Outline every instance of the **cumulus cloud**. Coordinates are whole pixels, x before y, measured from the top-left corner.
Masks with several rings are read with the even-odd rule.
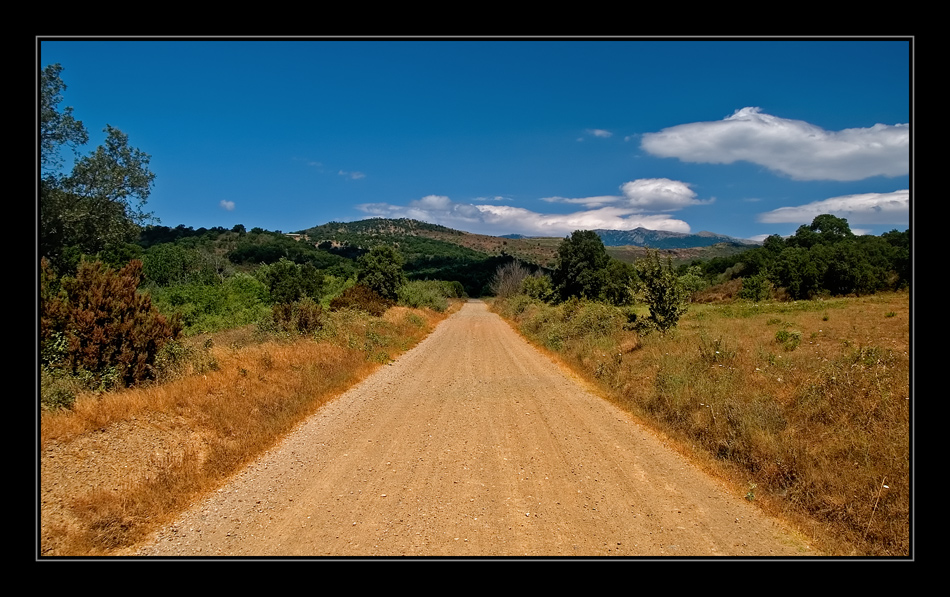
[[[384,203],[374,203],[358,205],[357,208],[372,215],[394,218],[409,218],[467,230],[482,223],[481,213],[475,205],[451,201],[447,196],[435,195],[429,195],[420,199],[411,201],[405,206],[401,206]]]
[[[640,179],[624,183],[621,187],[624,197],[630,206],[649,211],[672,211],[691,206],[711,203],[712,199],[703,201],[697,199],[696,194],[687,183],[664,178],[654,178],[650,179]]]
[[[564,214],[541,213],[520,207],[493,204],[456,202],[443,195],[429,195],[403,206],[381,203],[364,204],[357,207],[362,211],[374,216],[396,218],[411,218],[477,233],[492,234],[516,233],[541,236],[563,236],[580,229],[590,230],[597,229],[631,230],[639,227],[680,232],[689,232],[691,227],[685,222],[665,215],[645,214],[638,209],[624,203],[624,197],[610,197],[577,199],[547,198],[548,202],[581,203],[588,209]]]
[[[233,201],[225,200],[220,200],[219,206],[223,209],[227,211],[233,211],[236,206]]]
[[[758,221],[765,223],[780,223],[809,224],[817,216],[823,214],[831,214],[848,220],[849,225],[907,225],[909,218],[909,189],[903,189],[888,193],[870,193],[839,196],[798,206],[784,207],[758,215]]]
[[[608,138],[612,136],[612,133],[609,131],[601,129],[587,129],[587,133],[595,137],[604,138]]]
[[[665,178],[653,178],[649,179],[639,179],[624,183],[620,188],[623,194],[616,196],[612,195],[575,198],[554,197],[542,198],[543,201],[555,203],[578,204],[593,209],[615,204],[636,212],[663,211],[673,211],[692,206],[708,204],[714,200],[699,200],[689,184]]]
[[[674,157],[686,162],[725,164],[741,161],[755,163],[798,180],[825,180],[852,181],[880,175],[891,177],[906,175],[909,171],[909,126],[905,124],[876,124],[871,127],[828,131],[804,121],[786,119],[766,114],[756,107],[746,107],[719,121],[688,123],[642,135],[641,148],[658,157]]]
[[[543,236],[564,236],[576,230],[593,230],[597,229],[630,230],[640,227],[657,230],[666,230],[678,232],[690,232],[690,227],[686,222],[665,216],[633,213],[628,209],[619,207],[607,207],[564,214],[544,214],[518,207],[506,206],[478,205],[477,208],[482,212],[483,221],[494,229],[509,228],[521,234]]]

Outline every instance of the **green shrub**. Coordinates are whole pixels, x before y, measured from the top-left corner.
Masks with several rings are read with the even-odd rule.
[[[785,350],[790,351],[798,347],[801,341],[801,331],[782,329],[776,332],[775,339],[777,343],[782,344]]]
[[[753,276],[742,279],[742,286],[739,295],[740,298],[753,301],[760,301],[768,298],[772,286],[770,280],[765,272],[761,272]]]
[[[212,332],[258,322],[270,314],[268,289],[263,282],[248,274],[239,273],[218,284],[191,283],[166,287],[156,287],[151,289],[154,304],[163,312],[168,314],[177,313],[180,317],[187,335]]]
[[[448,298],[461,298],[465,294],[464,289],[459,282],[432,281],[426,280],[409,281],[402,285],[397,292],[399,304],[414,308],[427,308],[442,312],[448,308]]]
[[[658,330],[664,333],[676,326],[680,318],[687,312],[688,294],[673,271],[671,259],[668,257],[665,265],[661,264],[658,251],[651,251],[647,257],[637,262],[643,293],[649,308],[651,321]]]
[[[550,302],[556,299],[556,295],[555,290],[550,277],[545,275],[532,275],[523,279],[521,285],[521,292],[531,298],[546,302]]]
[[[75,379],[58,374],[44,367],[41,371],[40,406],[46,410],[70,409],[74,403],[80,387]]]
[[[292,303],[305,297],[318,298],[323,285],[323,275],[311,264],[299,265],[285,258],[281,258],[277,262],[260,266],[255,272],[255,276],[267,286],[272,303]]]

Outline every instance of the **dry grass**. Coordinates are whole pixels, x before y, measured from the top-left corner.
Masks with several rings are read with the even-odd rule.
[[[42,507],[41,555],[113,555],[135,543],[267,449],[326,402],[423,338],[448,313],[393,307],[380,319],[356,312],[333,313],[319,337],[273,337],[254,340],[247,331],[232,331],[212,339],[202,338],[186,372],[172,380],[150,387],[79,397],[71,411],[42,412],[40,424],[40,447],[44,496]],[[79,478],[70,471],[70,466],[85,467]]]
[[[553,314],[530,309],[513,316],[527,336],[556,350],[576,370],[599,384],[618,403],[689,448],[705,466],[727,478],[751,501],[798,524],[821,545],[823,552],[836,555],[907,556],[910,550],[910,317],[908,293],[892,293],[866,297],[790,303],[723,302],[693,306],[671,335],[652,334],[636,341],[627,334],[564,335],[565,322]]]

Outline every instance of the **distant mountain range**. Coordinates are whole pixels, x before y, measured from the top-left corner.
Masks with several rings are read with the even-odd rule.
[[[748,248],[762,244],[756,241],[745,240],[705,231],[694,234],[652,230],[639,227],[633,230],[609,230],[599,229],[594,231],[601,239],[605,246],[612,247],[628,246],[645,247],[660,249],[683,249],[707,247],[719,244],[725,244]],[[502,237],[512,239],[523,239],[530,238],[523,235],[511,234]]]
[[[344,252],[349,248],[367,247],[380,242],[396,243],[405,253],[425,255],[429,258],[457,253],[453,246],[477,252],[487,257],[507,255],[526,262],[549,268],[554,267],[558,248],[565,237],[530,237],[523,235],[490,236],[461,231],[410,219],[373,218],[352,222],[332,222],[301,231],[312,242],[335,247],[333,251]],[[595,231],[602,239],[610,255],[623,261],[632,263],[644,257],[650,249],[657,249],[670,255],[675,262],[689,262],[693,260],[732,255],[759,245],[759,243],[707,232],[687,234],[638,228],[630,231],[600,230]]]

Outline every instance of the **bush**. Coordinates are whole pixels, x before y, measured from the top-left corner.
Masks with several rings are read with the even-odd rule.
[[[527,267],[517,260],[513,260],[498,267],[490,283],[490,290],[496,297],[503,298],[509,298],[521,292],[522,284],[525,279],[529,277],[531,272]]]
[[[82,389],[76,380],[64,376],[44,367],[41,372],[40,405],[44,410],[70,409],[74,403],[78,392]]]
[[[792,330],[781,329],[775,333],[775,341],[783,346],[786,351],[792,351],[800,345],[802,336],[800,331]]]
[[[556,296],[553,285],[549,276],[541,274],[536,274],[524,278],[521,285],[521,292],[530,298],[544,302],[551,302],[555,300]]]
[[[466,295],[460,282],[453,282],[422,280],[408,282],[399,288],[397,293],[399,304],[414,308],[428,308],[440,312],[445,311],[448,307],[448,298],[460,298]]]
[[[282,331],[307,334],[319,331],[323,325],[323,310],[321,306],[310,299],[303,299],[293,303],[278,303],[272,306],[272,315],[276,328]]]
[[[766,272],[761,272],[753,276],[742,278],[741,287],[739,294],[740,298],[757,302],[767,299],[771,291],[771,283]]]
[[[217,331],[258,322],[269,314],[270,293],[264,283],[249,274],[239,273],[218,284],[207,284],[193,283],[164,287],[155,287],[151,289],[154,305],[165,313],[177,313],[181,318],[186,335]]]
[[[124,385],[131,385],[154,378],[156,357],[167,342],[179,338],[183,326],[177,317],[166,318],[154,308],[148,295],[136,292],[142,276],[142,262],[135,260],[119,270],[114,270],[99,262],[81,262],[74,278],[67,277],[56,281],[44,259],[41,263],[40,321],[40,338],[42,365],[49,369],[63,369],[75,375],[92,374],[102,380],[113,379]]]
[[[361,310],[375,316],[381,316],[385,313],[387,309],[393,305],[392,301],[386,299],[368,287],[362,284],[357,284],[348,288],[341,294],[330,302],[330,309],[334,311],[345,309],[354,309]]]
[[[260,266],[255,272],[255,276],[267,286],[273,303],[293,303],[305,297],[318,298],[323,284],[323,276],[314,266],[307,264],[299,265],[286,258],[282,258],[272,264]]]

